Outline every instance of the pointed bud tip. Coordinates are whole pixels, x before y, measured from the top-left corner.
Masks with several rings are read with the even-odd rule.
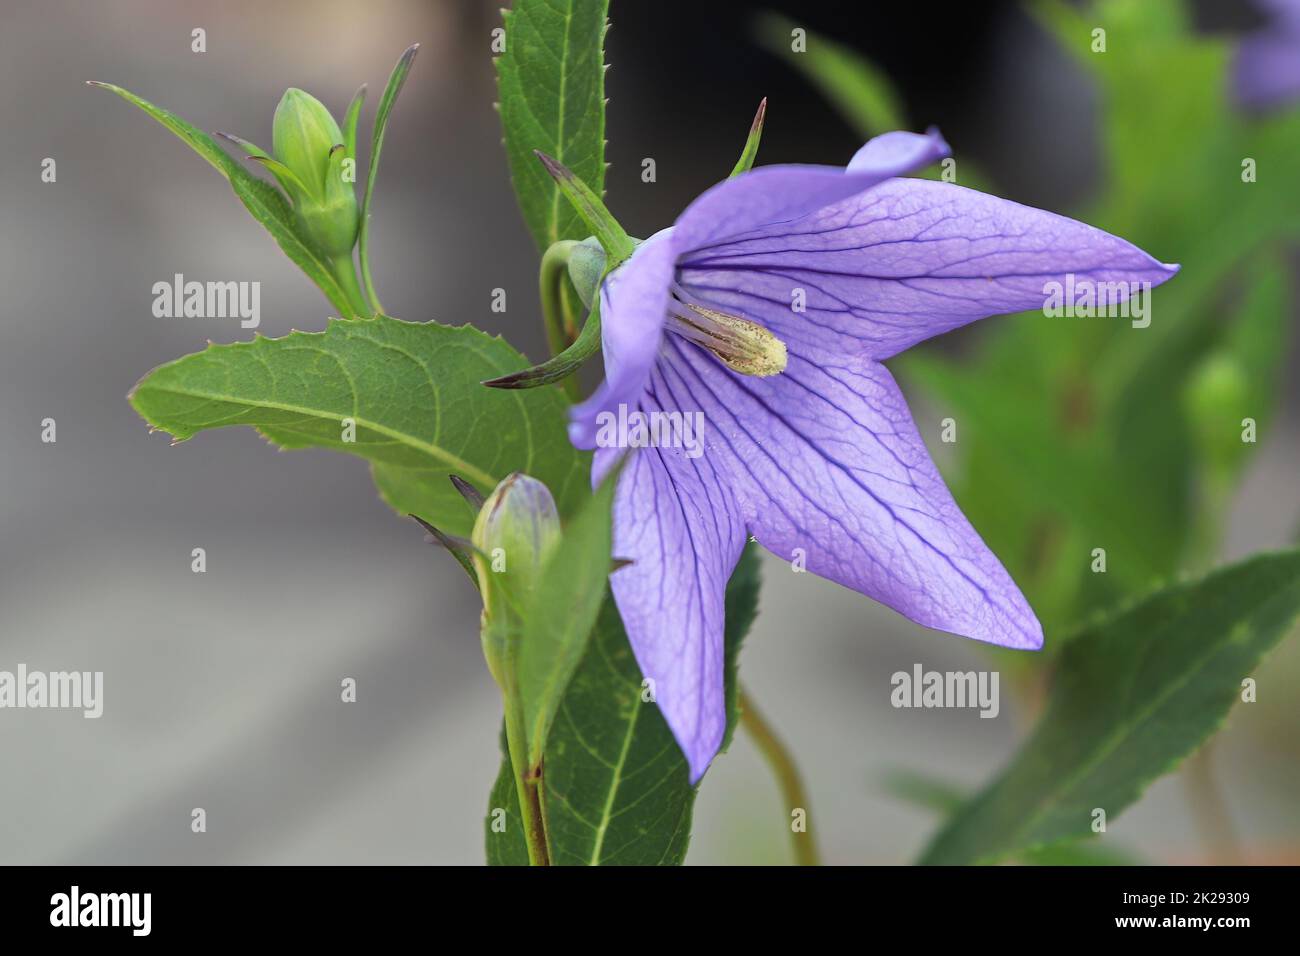
[[[449,479],[453,486],[476,511],[482,508],[484,501],[483,495],[472,485],[456,474],[450,474]]]
[[[408,513],[408,517],[414,520],[424,528],[428,533],[436,538],[440,536],[441,532],[432,524],[414,513]]]

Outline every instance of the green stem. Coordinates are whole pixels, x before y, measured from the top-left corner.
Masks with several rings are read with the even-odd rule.
[[[564,286],[567,281],[567,266],[572,249],[580,243],[574,240],[564,240],[550,245],[543,256],[539,273],[539,290],[544,324],[551,356],[560,355],[578,338],[578,331],[564,305]],[[576,402],[580,397],[579,384],[574,376],[563,380],[563,387],[570,400]]]
[[[807,816],[809,809],[808,796],[799,771],[790,752],[755,706],[751,695],[742,687],[738,689],[738,701],[741,712],[741,722],[768,763],[777,780],[785,803],[790,810],[802,809]],[[792,830],[792,839],[796,863],[801,866],[820,866],[820,858],[816,843],[810,831],[796,832]]]
[[[507,741],[530,864],[534,866],[549,866],[549,852],[540,797],[541,766],[534,768],[528,765],[527,746],[522,704],[517,688],[508,692],[503,689]]]
[[[339,282],[347,296],[356,317],[370,317],[375,314],[370,308],[358,282],[352,257],[350,253],[333,258],[330,263],[332,273]]]

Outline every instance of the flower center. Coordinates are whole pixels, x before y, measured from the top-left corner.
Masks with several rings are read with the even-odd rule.
[[[749,376],[768,377],[781,373],[787,365],[787,350],[784,342],[763,326],[744,318],[705,306],[695,301],[678,285],[674,283],[668,306],[668,327],[678,335],[710,351],[732,370]]]

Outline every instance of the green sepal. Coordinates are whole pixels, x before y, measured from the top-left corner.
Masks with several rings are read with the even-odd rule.
[[[765,117],[767,102],[766,96],[760,103],[752,122],[750,131],[740,157],[729,176],[734,177],[748,171],[752,168],[760,143]]]

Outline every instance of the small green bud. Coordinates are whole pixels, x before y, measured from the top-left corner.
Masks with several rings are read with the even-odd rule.
[[[319,195],[323,193],[324,179],[330,153],[334,146],[345,142],[340,127],[323,104],[311,95],[297,88],[290,88],[284,94],[275,112],[273,123],[273,152],[276,158],[293,172],[307,188]]]
[[[590,309],[596,289],[605,270],[606,262],[606,254],[595,237],[590,237],[570,249],[568,261],[568,275],[585,308]]]
[[[302,90],[290,88],[283,96],[276,110],[273,123],[273,161],[267,164],[292,199],[296,215],[314,246],[329,258],[349,254],[356,242],[359,220],[354,184],[344,178],[346,158],[353,161],[352,169],[355,174],[355,157],[346,156],[345,137],[337,123],[323,104]]]
[[[542,568],[560,541],[561,529],[557,508],[550,492],[542,482],[521,473],[514,473],[503,480],[485,502],[477,517],[471,537],[475,552],[473,558],[483,601],[483,643],[490,670],[501,684],[505,676],[505,664],[512,654],[523,608],[536,585]]]

